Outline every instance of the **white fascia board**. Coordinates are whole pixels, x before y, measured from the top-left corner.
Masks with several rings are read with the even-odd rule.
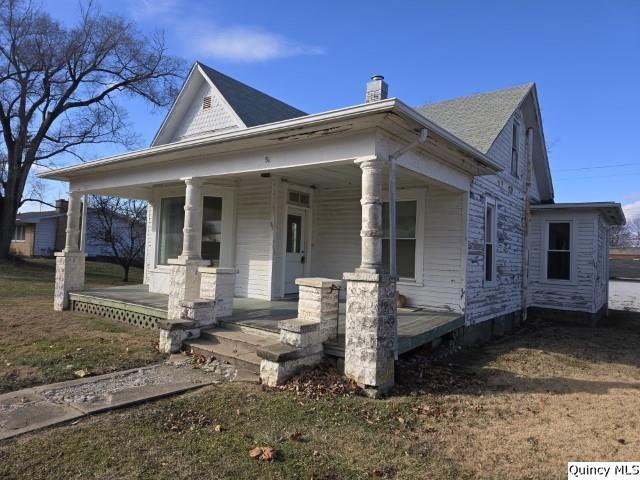
[[[157,141],[160,136],[164,131],[168,122],[173,115],[177,106],[181,101],[181,100],[184,95],[191,78],[198,65],[197,61],[191,68],[187,77],[183,83],[178,94],[171,107],[169,111],[166,115],[157,131],[152,140],[150,147],[151,148],[155,146]]]
[[[351,120],[375,114],[394,111],[428,129],[455,145],[477,161],[493,171],[498,172],[503,168],[488,157],[423,116],[397,99],[392,98],[379,101],[324,112],[229,132],[224,132],[182,141],[147,148],[80,164],[49,171],[38,174],[39,178],[54,179],[68,181],[71,176],[85,173],[97,167],[145,159],[164,153],[176,153],[199,147],[227,142],[239,141],[239,148],[243,148],[242,140],[303,128],[336,121]]]
[[[595,210],[602,214],[608,210],[612,210],[615,217],[612,221],[612,224],[623,225],[626,223],[626,219],[620,203],[614,202],[585,202],[581,203],[566,203],[544,204],[535,204],[530,206],[532,212],[539,211],[578,210],[576,211],[587,210]]]

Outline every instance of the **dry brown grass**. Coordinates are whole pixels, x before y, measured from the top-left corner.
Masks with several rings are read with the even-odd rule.
[[[418,387],[430,386],[427,394],[398,394],[380,402],[353,395],[333,395],[330,388],[313,390],[321,394],[309,396],[306,391],[264,389],[255,385],[228,384],[90,419],[0,444],[0,478],[103,478],[231,478],[235,479],[276,478],[393,478],[397,479],[448,478],[545,479],[566,477],[566,463],[572,460],[636,460],[640,459],[640,319],[627,318],[602,329],[549,324],[535,325],[483,347],[468,349],[438,365],[426,367]],[[276,448],[279,461],[270,463],[250,459],[249,452],[258,445]],[[220,432],[210,426],[221,425]]]
[[[52,307],[54,268],[53,260],[33,259],[16,262],[4,262],[0,264],[0,393],[38,384],[55,382],[74,378],[73,371],[82,368],[96,374],[144,365],[163,358],[154,350],[154,344],[157,340],[157,332],[140,329],[95,316],[68,312],[54,312]],[[87,286],[120,285],[121,269],[115,265],[87,261]],[[134,271],[134,278],[140,280],[140,270]]]

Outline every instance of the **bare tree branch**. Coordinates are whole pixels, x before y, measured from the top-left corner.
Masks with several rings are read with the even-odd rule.
[[[81,7],[79,20],[76,25],[66,26],[55,20],[37,4],[32,4],[27,0],[0,0],[0,258],[7,255],[17,210],[20,206],[31,168],[40,161],[54,162],[63,154],[78,155],[77,149],[83,145],[115,143],[130,147],[138,140],[131,130],[122,99],[139,96],[158,108],[168,106],[175,97],[184,70],[182,61],[167,55],[163,35],[145,36],[130,22],[117,15],[104,14],[91,2]]]

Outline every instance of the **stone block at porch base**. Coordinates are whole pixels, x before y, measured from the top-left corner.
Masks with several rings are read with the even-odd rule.
[[[233,312],[233,306],[235,283],[235,279],[238,272],[235,268],[209,267],[200,267],[198,270],[201,276],[200,291],[200,297],[204,299],[216,300],[216,317],[221,318],[231,316]]]
[[[186,340],[200,337],[200,330],[199,326],[196,322],[188,320],[162,320],[158,322],[158,327],[160,331],[159,343],[158,348],[161,353],[177,353],[181,351],[182,343]]]
[[[310,348],[298,348],[293,346],[280,343],[276,343],[262,348],[257,351],[258,356],[262,359],[260,365],[260,378],[263,384],[273,387],[283,384],[289,378],[299,371],[302,367],[315,365],[321,362],[323,357],[322,345]]]
[[[321,338],[321,323],[298,319],[279,321],[280,333],[280,343],[273,344],[258,350],[257,354],[261,358],[260,377],[263,383],[269,386],[276,386],[282,384],[302,367],[314,365],[320,362],[323,356],[323,350]]]
[[[84,286],[85,270],[85,252],[69,252],[63,251],[55,253],[56,261],[55,287],[54,294],[54,310],[59,311],[65,310],[69,308],[69,292],[81,290]]]

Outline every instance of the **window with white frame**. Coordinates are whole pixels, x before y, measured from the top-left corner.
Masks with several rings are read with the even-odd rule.
[[[512,176],[517,177],[518,175],[518,166],[519,135],[519,123],[516,121],[513,122],[512,131],[511,167],[510,171]]]
[[[552,280],[571,280],[571,222],[548,222],[547,255],[547,279]]]
[[[160,203],[160,213],[158,227],[157,265],[167,265],[170,258],[175,258],[181,255],[183,244],[184,210],[185,196],[163,197]],[[222,239],[222,197],[203,196],[202,225],[201,258],[211,260],[213,266],[218,266],[220,259],[220,250]]]
[[[495,281],[496,271],[496,253],[495,249],[496,241],[496,205],[495,201],[488,199],[486,203],[485,212],[485,228],[484,271],[484,282],[490,284]]]
[[[15,227],[14,234],[12,240],[12,241],[19,242],[25,241],[25,226],[23,225],[16,225]]]
[[[400,281],[413,282],[420,280],[422,275],[422,264],[423,258],[421,236],[424,199],[416,192],[403,192],[396,204],[396,271]],[[389,202],[384,202],[382,212],[383,231],[382,244],[383,262],[388,271],[390,264]]]

